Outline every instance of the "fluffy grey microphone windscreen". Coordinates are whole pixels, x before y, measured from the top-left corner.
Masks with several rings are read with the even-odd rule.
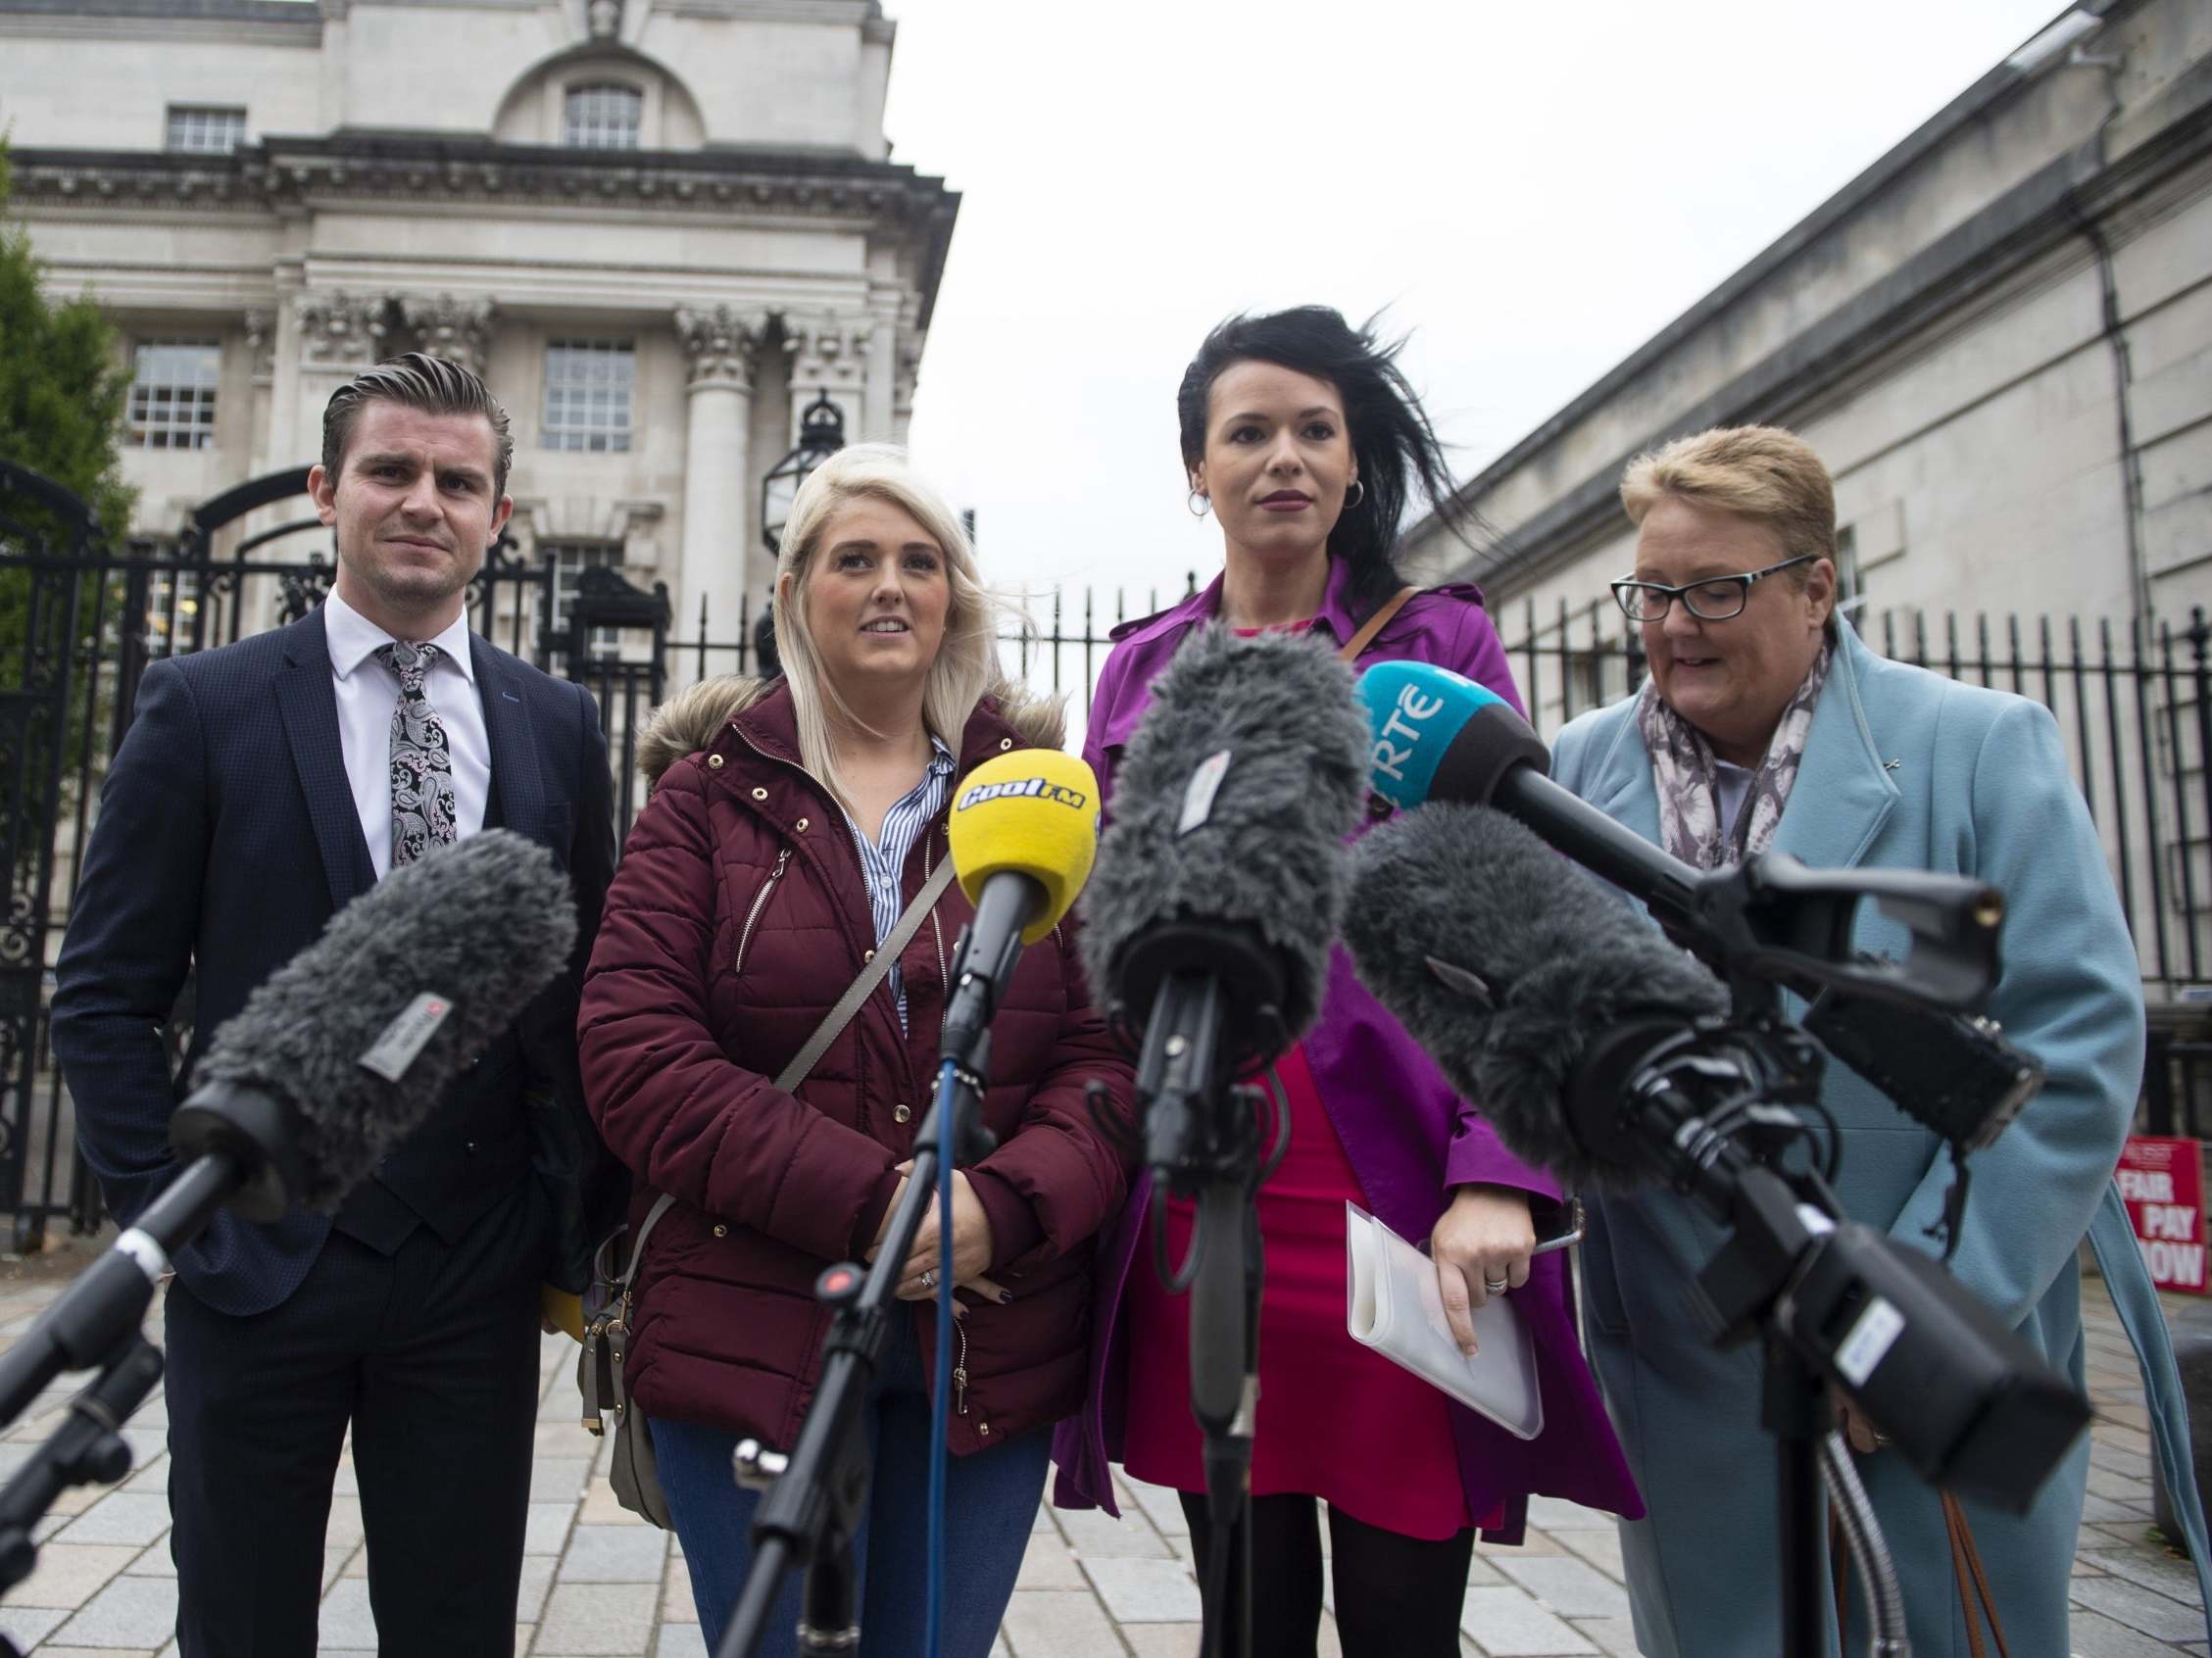
[[[1580,1188],[1620,1186],[1636,1172],[1590,1159],[1569,1129],[1563,1098],[1593,1036],[1626,1016],[1665,1013],[1687,1020],[1727,1011],[1720,983],[1621,900],[1565,860],[1520,823],[1488,806],[1430,804],[1371,832],[1357,850],[1344,935],[1361,980],[1432,1056],[1453,1086],[1482,1112],[1513,1153]]]
[[[295,1111],[303,1182],[290,1200],[310,1209],[332,1210],[392,1145],[420,1123],[464,1066],[504,1032],[535,995],[564,969],[576,937],[576,916],[567,879],[547,849],[512,832],[492,829],[393,872],[334,916],[317,941],[267,980],[217,1036],[193,1074],[195,1086],[225,1083],[271,1096]]]
[[[1120,1001],[1129,947],[1162,924],[1217,926],[1254,938],[1281,962],[1284,974],[1283,1023],[1295,1036],[1316,1017],[1347,884],[1344,839],[1357,826],[1366,797],[1366,728],[1353,699],[1352,674],[1322,640],[1268,633],[1248,639],[1211,627],[1186,643],[1153,686],[1152,701],[1114,772],[1110,821],[1085,899],[1084,955],[1093,983]]]

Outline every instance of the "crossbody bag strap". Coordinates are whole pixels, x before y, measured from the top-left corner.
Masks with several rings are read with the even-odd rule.
[[[838,1035],[887,974],[954,878],[955,862],[948,855],[934,868],[915,897],[856,978],[773,1082],[778,1090],[787,1094],[803,1081]],[[664,1193],[656,1199],[640,1226],[628,1260],[617,1282],[625,1293],[633,1281],[650,1234],[676,1199]]]
[[[1983,1658],[1984,1651],[1976,1603],[1978,1597],[1982,1614],[1986,1616],[1999,1658],[2011,1658],[1986,1573],[1962,1504],[1952,1492],[1945,1490],[1941,1493],[1966,1630],[1973,1658]]]
[[[1401,588],[1381,606],[1339,651],[1340,659],[1348,663],[1353,663],[1381,630],[1420,589],[1409,585]]]

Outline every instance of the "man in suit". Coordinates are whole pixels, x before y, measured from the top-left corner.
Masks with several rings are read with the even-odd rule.
[[[350,1424],[380,1649],[386,1655],[511,1653],[536,1415],[540,1281],[580,1289],[581,1242],[611,1195],[582,1193],[602,1156],[583,1110],[573,1039],[575,999],[614,860],[611,778],[595,703],[468,631],[463,594],[511,512],[509,418],[475,373],[446,360],[412,353],[370,368],[331,397],[310,489],[339,556],[331,598],[302,621],[225,648],[154,662],[107,781],[59,963],[52,1029],[85,1153],[116,1215],[128,1222],[172,1173],[167,1122],[198,1052],[268,976],[315,939],[331,916],[392,868],[495,825],[545,844],[569,871],[581,925],[574,961],[332,1216],[294,1211],[266,1226],[223,1214],[179,1257],[166,1305],[172,1500],[181,1650],[189,1658],[299,1658],[314,1651],[332,1477]],[[172,1079],[159,1034],[190,967],[198,973],[194,1051]]]

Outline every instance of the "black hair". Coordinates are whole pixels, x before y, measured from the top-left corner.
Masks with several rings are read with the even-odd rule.
[[[1204,458],[1211,384],[1223,371],[1240,361],[1268,362],[1331,383],[1342,398],[1362,495],[1346,506],[1329,536],[1329,551],[1349,565],[1353,611],[1366,614],[1404,585],[1396,563],[1399,532],[1416,481],[1446,524],[1472,548],[1473,515],[1454,500],[1443,448],[1421,404],[1396,362],[1404,340],[1381,341],[1374,318],[1355,329],[1333,308],[1313,304],[1262,316],[1238,315],[1211,329],[1184,373],[1176,396],[1181,447],[1186,469]]]

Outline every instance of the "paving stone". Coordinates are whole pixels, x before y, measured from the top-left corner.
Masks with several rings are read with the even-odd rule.
[[[1085,1591],[1046,1590],[1015,1590],[1003,1625],[1003,1634],[1015,1658],[1126,1658],[1127,1650],[1095,1596]]]
[[[1123,1482],[1131,1497],[1162,1536],[1188,1536],[1189,1525],[1177,1492],[1171,1488],[1131,1480]]]
[[[2074,1658],[2173,1658],[2173,1648],[2093,1611],[2075,1611],[2070,1618],[2070,1646]]]
[[[1527,1520],[1530,1525],[1551,1532],[1570,1530],[1613,1530],[1616,1523],[1612,1515],[1554,1497],[1537,1495],[1530,1498]]]
[[[1582,1634],[1613,1658],[1641,1658],[1640,1649],[1636,1643],[1632,1622],[1627,1617],[1610,1618],[1573,1619],[1573,1626]]]
[[[579,1524],[571,1533],[557,1575],[561,1582],[661,1585],[666,1556],[666,1535],[652,1527],[588,1526]]]
[[[1173,1558],[1173,1551],[1141,1512],[1126,1511],[1119,1521],[1106,1515],[1103,1510],[1061,1510],[1055,1517],[1068,1541],[1080,1557]]]
[[[660,1615],[663,1622],[698,1622],[698,1616],[687,1568],[684,1562],[672,1551],[667,1566]]]
[[[2116,1500],[2148,1501],[2150,1494],[2150,1483],[2148,1479],[2098,1466],[2092,1461],[2087,1477],[2089,1490],[2100,1496]]]
[[[1480,1553],[1474,1553],[1470,1557],[1467,1581],[1470,1585],[1494,1585],[1507,1584],[1507,1580],[1491,1559]]]
[[[1057,1589],[1079,1589],[1086,1586],[1086,1581],[1073,1555],[1056,1535],[1033,1535],[1025,1551],[1016,1584],[1016,1588]]]
[[[359,1496],[334,1494],[326,1520],[324,1541],[326,1546],[347,1546],[359,1544],[364,1540],[365,1533]]]
[[[2138,1518],[2136,1509],[2090,1491],[2085,1493],[2082,1520],[2083,1524],[2119,1523]]]
[[[125,1576],[115,1579],[59,1629],[57,1643],[152,1649],[171,1639],[175,1631],[176,1591],[173,1580]]]
[[[2193,1566],[2186,1559],[2167,1550],[2144,1547],[2129,1550],[2084,1550],[2077,1562],[2089,1565],[2101,1572],[2122,1578],[2192,1606],[2201,1606],[2202,1597]]]
[[[67,1536],[61,1539],[73,1543],[149,1544],[169,1531],[170,1515],[165,1496],[117,1492],[106,1495],[67,1525]]]
[[[1477,1555],[1495,1558],[1505,1556],[1556,1555],[1565,1552],[1561,1546],[1546,1533],[1531,1525],[1525,1533],[1525,1541],[1518,1545],[1493,1544],[1482,1541],[1479,1533],[1474,1548]]]
[[[1558,1536],[1559,1540],[1575,1554],[1586,1560],[1616,1583],[1625,1581],[1625,1567],[1618,1530],[1601,1531],[1561,1532]]]
[[[1119,1624],[1197,1620],[1203,1615],[1198,1585],[1181,1561],[1118,1557],[1084,1558],[1082,1566],[1111,1617]]]
[[[2152,1637],[2168,1642],[2190,1638],[2206,1632],[2203,1612],[2126,1580],[2108,1577],[2100,1579],[2078,1581],[2069,1586],[2072,1599]]]
[[[127,1575],[137,1577],[156,1577],[175,1579],[177,1572],[171,1545],[171,1539],[166,1537],[138,1554],[125,1570]]]
[[[34,1647],[70,1615],[67,1611],[29,1607],[0,1606],[0,1633],[21,1648],[27,1649]]]
[[[541,1615],[558,1564],[557,1556],[526,1556],[522,1564],[517,1595],[516,1616],[518,1620],[535,1623]]]
[[[166,1454],[138,1467],[119,1487],[127,1492],[167,1495],[170,1464]]]
[[[323,1597],[319,1614],[318,1639],[320,1647],[375,1650],[379,1643],[366,1578],[344,1578]]]
[[[1516,1586],[1468,1588],[1459,1625],[1492,1658],[1541,1658],[1545,1655],[1593,1654],[1598,1649],[1562,1620],[1539,1606],[1535,1599]]]
[[[1181,1624],[1147,1624],[1125,1627],[1119,1632],[1138,1658],[1199,1658],[1202,1649],[1203,1626],[1197,1623]]]
[[[7,1605],[74,1611],[84,1605],[96,1591],[122,1571],[142,1551],[134,1544],[70,1544],[57,1542],[41,1548],[33,1574],[6,1594]]]
[[[657,1632],[652,1649],[653,1658],[710,1658],[699,1625],[695,1623],[663,1623]]]
[[[643,1652],[653,1626],[659,1586],[653,1584],[583,1584],[556,1582],[538,1627],[533,1650],[535,1655],[614,1655],[617,1658],[631,1658]]]
[[[622,1507],[606,1476],[594,1475],[587,1484],[578,1522],[589,1525],[614,1525],[643,1527],[651,1524],[642,1516]]]
[[[573,1502],[532,1502],[528,1506],[524,1546],[524,1554],[559,1554],[563,1548],[576,1506]]]
[[[568,1501],[580,1497],[590,1467],[589,1457],[560,1457],[533,1460],[530,1490],[534,1501]]]
[[[1500,1555],[1494,1562],[1504,1574],[1532,1593],[1549,1610],[1565,1617],[1626,1618],[1630,1612],[1625,1588],[1585,1561],[1571,1556],[1515,1558]]]

